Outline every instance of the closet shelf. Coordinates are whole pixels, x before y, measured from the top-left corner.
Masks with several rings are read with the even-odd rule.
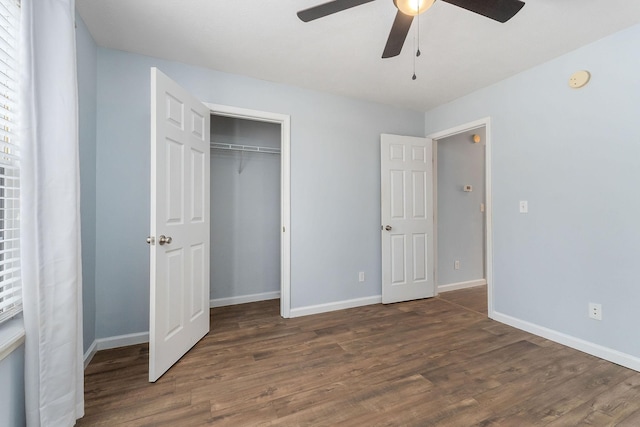
[[[216,149],[237,151],[248,152],[255,152],[273,154],[280,154],[281,150],[278,148],[260,146],[256,146],[233,144],[211,142],[209,147]]]

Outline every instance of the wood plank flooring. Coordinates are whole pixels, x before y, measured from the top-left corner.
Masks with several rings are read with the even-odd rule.
[[[211,309],[212,331],[155,384],[147,383],[148,345],[139,345],[98,352],[85,372],[85,417],[77,422],[79,426],[499,426],[640,426],[640,373],[619,366],[487,319],[485,286],[446,293],[432,299],[387,305],[375,305],[293,319],[281,319],[278,300]]]

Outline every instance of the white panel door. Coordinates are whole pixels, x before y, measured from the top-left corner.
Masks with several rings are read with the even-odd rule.
[[[151,68],[151,179],[150,294],[149,381],[154,382],[178,360],[209,331],[209,266],[210,224],[210,168],[209,143],[210,111],[197,99],[157,69]]]
[[[381,134],[381,199],[382,237],[382,303],[391,303],[435,296],[434,276],[433,235],[433,184],[432,139]]]

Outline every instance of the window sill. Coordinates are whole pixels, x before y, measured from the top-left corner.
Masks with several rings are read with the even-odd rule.
[[[23,320],[21,316],[19,317],[8,321],[0,325],[0,362],[7,357],[15,350],[23,344],[25,339],[25,333]]]

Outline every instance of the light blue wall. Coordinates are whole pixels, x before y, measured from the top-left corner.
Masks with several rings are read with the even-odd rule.
[[[3,385],[0,389],[0,425],[10,427],[19,427],[25,425],[24,374],[24,344],[0,361],[0,379],[2,379]]]
[[[640,289],[637,270],[640,238],[640,200],[638,196],[640,145],[638,122],[640,115],[640,54],[640,24],[494,85],[426,113],[426,134],[433,133],[487,116],[491,117],[493,213],[493,254],[495,311],[638,357],[640,353],[640,340],[638,336]],[[592,73],[590,84],[579,91],[568,87],[569,75],[583,68]],[[588,302],[602,303],[604,320],[597,322],[586,317]],[[519,200],[529,200],[529,215],[518,214]]]
[[[96,326],[98,338],[147,331],[149,311],[149,252],[145,239],[149,230],[149,102],[149,67],[156,66],[203,101],[291,115],[291,192],[292,308],[377,295],[381,292],[380,263],[380,245],[379,142],[380,132],[419,136],[424,135],[424,113],[385,106],[214,71],[169,61],[100,48],[98,52],[98,75],[96,215]],[[358,271],[366,271],[366,283],[358,283]]]
[[[96,107],[97,85],[97,46],[80,16],[76,14],[76,39],[77,61],[79,117],[79,138],[81,201],[82,263],[83,297],[83,341],[85,353],[95,339],[95,312],[96,308],[95,295],[95,282],[96,214]]]
[[[442,139],[437,141],[437,274],[438,286],[484,279],[484,214],[479,208],[484,201],[485,129],[477,129]],[[479,143],[474,143],[471,137],[477,133],[483,140]],[[472,185],[472,192],[463,191],[464,185]],[[460,269],[454,270],[455,260],[460,260]]]
[[[226,298],[280,291],[280,199],[280,176],[281,166],[279,154],[242,152],[213,149],[211,153],[211,228],[210,295],[212,299]],[[215,142],[281,148],[281,128],[279,124],[216,116],[212,116],[211,129],[211,140]]]

